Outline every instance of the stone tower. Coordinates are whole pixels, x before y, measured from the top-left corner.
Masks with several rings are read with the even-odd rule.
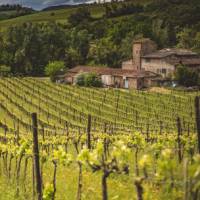
[[[132,49],[133,56],[132,54],[133,60],[133,66],[135,70],[142,70],[141,61],[141,57],[145,55],[153,52],[157,50],[157,46],[155,42],[154,42],[148,38],[142,38],[144,39],[137,40],[133,42],[133,51]]]

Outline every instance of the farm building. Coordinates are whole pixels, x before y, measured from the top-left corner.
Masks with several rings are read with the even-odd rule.
[[[152,79],[157,77],[157,74],[151,72],[143,71],[130,70],[113,68],[98,67],[78,66],[69,70],[68,71],[63,78],[64,78],[64,82],[71,84],[75,83],[76,79],[76,78],[79,74],[86,73],[94,73],[100,76],[103,84],[105,87],[128,88],[140,89],[144,87],[148,87],[151,86],[151,81]]]
[[[175,72],[178,65],[183,64],[195,70],[200,70],[200,56],[196,53],[189,50],[181,49],[167,49],[157,50],[157,44],[148,38],[134,41],[133,44],[132,59],[122,62],[122,68],[119,69],[115,68],[96,67],[82,66],[78,66],[67,71],[67,72],[62,78],[64,82],[72,84],[76,83],[76,78],[79,74],[84,73],[95,73],[101,77],[102,82],[105,87],[113,87],[135,89],[140,89],[145,87],[149,87],[155,85],[159,82],[171,76]]]
[[[151,40],[147,38],[148,39],[142,39],[134,42],[133,47],[133,55],[131,60],[126,61],[122,63],[122,68],[125,69],[133,69],[141,71],[150,71],[160,75],[164,78],[165,78],[171,75],[175,72],[178,65],[182,64],[194,70],[200,70],[200,56],[196,53],[186,49],[178,49],[174,48],[170,49],[170,48],[167,49],[157,50],[157,45]]]

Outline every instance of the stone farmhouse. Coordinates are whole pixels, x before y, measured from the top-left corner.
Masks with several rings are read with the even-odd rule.
[[[78,66],[67,71],[67,72],[63,77],[63,81],[70,84],[74,84],[78,75],[82,73],[95,73],[101,77],[102,82],[105,87],[114,87],[132,89],[140,89],[152,86],[157,85],[159,81],[162,81],[171,76],[175,72],[177,67],[181,64],[185,65],[190,68],[194,70],[200,70],[200,56],[196,53],[189,50],[183,49],[167,49],[157,50],[157,44],[148,38],[144,38],[133,42],[132,59],[122,62],[122,68],[112,68],[84,66]]]
[[[115,68],[101,67],[81,66],[77,66],[77,67],[70,69],[64,76],[64,82],[72,84],[76,82],[76,78],[79,74],[86,73],[94,73],[100,76],[103,84],[106,87],[127,88],[125,89],[141,89],[144,87],[149,87],[151,84],[151,80],[158,76],[157,74],[151,72],[145,71],[141,71],[130,69],[125,69],[121,68],[119,69]]]
[[[171,75],[175,72],[178,65],[182,64],[194,70],[200,70],[200,56],[196,53],[189,50],[184,49],[166,48],[168,49],[157,50],[157,46],[152,40],[148,39],[140,39],[142,40],[135,41],[133,45],[133,52],[132,59],[124,62],[122,64],[122,68],[125,69],[133,69],[141,71],[150,71],[160,75],[165,78],[165,77],[169,77]]]

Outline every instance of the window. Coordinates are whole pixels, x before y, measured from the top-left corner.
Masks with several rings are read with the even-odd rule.
[[[147,63],[149,63],[151,60],[148,58],[146,58],[145,61]]]
[[[167,72],[167,71],[164,67],[161,71],[162,74],[166,74]]]

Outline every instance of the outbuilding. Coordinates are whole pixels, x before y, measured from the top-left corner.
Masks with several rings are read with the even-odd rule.
[[[125,88],[126,89],[142,89],[142,88],[151,86],[152,80],[159,76],[158,75],[152,72],[144,71],[130,70],[115,68],[102,67],[82,66],[77,66],[77,67],[70,69],[63,77],[63,82],[70,84],[75,84],[77,76],[84,73],[94,73],[98,75],[101,79],[104,86],[105,87]]]

